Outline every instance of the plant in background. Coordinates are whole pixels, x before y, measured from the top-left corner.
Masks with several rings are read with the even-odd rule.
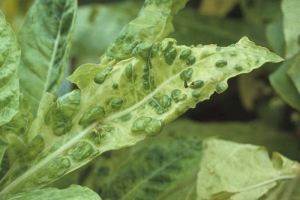
[[[252,71],[267,62],[277,63],[283,61],[280,57],[263,47],[257,46],[246,37],[227,47],[220,47],[216,45],[203,45],[191,46],[177,45],[175,39],[166,38],[173,30],[172,20],[174,15],[185,6],[187,0],[146,0],[137,18],[124,27],[102,56],[100,64],[83,64],[67,79],[76,84],[78,88],[58,98],[58,88],[63,78],[74,30],[77,5],[76,0],[37,0],[30,8],[17,40],[2,13],[0,17],[1,42],[0,73],[0,121],[2,169],[0,187],[0,199],[101,199],[96,193],[87,188],[74,185],[66,189],[47,188],[41,189],[47,185],[86,164],[102,153],[134,145],[148,137],[157,136],[163,129],[165,124],[177,118],[198,103],[207,99],[215,92],[222,93],[228,88],[227,80],[232,77]],[[132,152],[124,151],[122,169],[109,178],[102,176],[107,169],[114,171],[118,162],[113,160],[101,168],[98,182],[104,181],[99,192],[103,199],[256,199],[269,195],[287,179],[295,179],[299,171],[299,164],[275,152],[270,160],[265,148],[252,145],[245,145],[214,139],[204,140],[200,137],[182,136],[153,140],[147,148],[138,148]]]

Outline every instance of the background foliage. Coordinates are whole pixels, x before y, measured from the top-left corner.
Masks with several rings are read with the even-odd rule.
[[[264,46],[284,58],[284,62],[277,64],[269,64],[248,74],[229,80],[229,89],[224,93],[212,96],[210,100],[198,104],[196,108],[188,111],[179,119],[167,125],[163,132],[155,138],[148,138],[134,146],[118,150],[107,152],[93,160],[93,161],[50,185],[62,189],[68,188],[72,183],[86,186],[95,191],[104,199],[136,199],[149,195],[149,199],[192,199],[197,197],[195,176],[197,176],[197,170],[191,167],[206,156],[197,154],[202,139],[216,137],[236,142],[265,146],[271,152],[276,151],[293,160],[299,161],[300,113],[300,59],[299,42],[300,28],[297,22],[297,15],[300,11],[298,0],[191,0],[184,9],[174,16],[174,21],[175,32],[169,36],[175,38],[179,44],[191,45],[196,44],[217,44],[222,47],[237,42],[241,37],[246,36],[259,45]],[[78,0],[79,5],[74,30],[73,42],[70,51],[71,55],[66,68],[66,75],[70,75],[79,65],[86,63],[99,63],[99,56],[103,54],[122,28],[134,18],[138,13],[143,1],[117,1],[96,1]],[[5,0],[0,3],[1,8],[16,34],[19,32],[25,13],[32,3],[32,0]],[[264,194],[261,198],[266,200],[277,199],[296,199],[300,194],[299,188],[300,184],[299,177],[291,181],[286,181],[275,189]],[[60,96],[77,87],[67,81],[63,81],[59,89]],[[218,194],[219,199],[229,199],[233,194],[229,193]],[[180,157],[179,161],[173,162],[173,157]],[[5,161],[3,164],[1,173],[5,172]],[[135,185],[139,186],[135,190],[131,190]],[[161,184],[155,187],[157,183]]]

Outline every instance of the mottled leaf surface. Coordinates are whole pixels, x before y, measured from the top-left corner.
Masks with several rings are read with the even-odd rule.
[[[10,178],[2,180],[3,193],[13,190],[27,190],[31,188],[40,187],[83,165],[102,152],[132,145],[141,140],[147,135],[152,136],[159,134],[164,124],[178,117],[188,109],[194,107],[198,102],[208,99],[215,91],[220,93],[226,90],[228,78],[251,71],[266,62],[278,62],[282,59],[264,48],[257,46],[246,38],[242,38],[238,43],[232,46],[223,48],[212,45],[194,47],[178,46],[173,39],[165,39],[161,43],[145,44],[140,44],[134,49],[132,58],[118,62],[113,61],[107,64],[91,65],[82,65],[69,79],[78,85],[80,89],[66,95],[54,102],[50,94],[46,95],[43,99],[35,121],[30,130],[29,154],[20,155],[20,158],[7,176]]]
[[[296,162],[292,161],[277,153],[274,153],[270,159],[266,148],[252,145],[240,144],[219,140],[207,140],[198,175],[197,189],[198,199],[203,200],[218,199],[223,200],[227,199],[236,200],[257,200],[281,182],[287,180],[295,178],[300,169],[300,165]]]
[[[299,12],[300,12],[299,1],[297,0],[283,0],[282,3],[283,21],[283,25],[285,38],[286,46],[286,50],[285,54],[286,58],[290,58],[294,56],[299,50],[299,44],[300,28],[300,24],[296,22],[298,22]]]
[[[118,50],[113,58],[102,59],[100,64],[89,64],[79,67],[69,79],[80,88],[57,99],[51,93],[45,93],[40,103],[36,118],[33,122],[27,134],[27,142],[21,145],[24,150],[17,153],[18,158],[0,183],[1,195],[40,188],[87,163],[96,156],[106,151],[133,145],[147,136],[155,136],[160,133],[164,125],[182,114],[190,108],[195,107],[197,103],[208,99],[214,92],[221,93],[227,89],[227,79],[243,73],[247,73],[267,62],[279,62],[283,59],[264,48],[256,45],[245,37],[235,44],[228,47],[220,47],[216,45],[178,46],[175,40],[169,38],[160,40],[170,29],[170,16],[183,6],[185,2],[159,1],[148,0],[141,12],[163,21],[157,37],[148,36],[156,33],[151,20],[143,20],[139,23],[133,23],[131,28],[125,28],[126,32],[112,44]],[[137,43],[133,46],[126,42],[115,42],[119,39],[126,41],[127,36]],[[163,9],[164,16],[157,18],[152,13]],[[123,47],[129,49],[124,54]],[[148,24],[151,29],[144,29]],[[114,52],[110,48],[107,52]]]
[[[119,61],[131,57],[131,53],[134,48],[141,42],[148,43],[159,41],[166,37],[173,31],[173,26],[172,22],[173,14],[175,14],[186,5],[187,0],[166,0],[162,1],[152,0],[146,0],[143,7],[140,12],[139,16],[122,29],[117,38],[108,48],[106,52],[102,57],[103,61],[101,62],[107,62],[107,60],[114,59]]]
[[[1,197],[0,196],[0,200],[29,200],[38,199],[43,200],[41,199],[54,200],[101,200],[101,199],[96,193],[91,190],[87,188],[75,185],[73,185],[69,187],[69,188],[61,190],[54,188],[48,188],[39,190],[35,190],[21,193],[19,193],[12,195],[8,195]]]
[[[121,200],[141,199],[146,200],[159,200],[184,199],[192,188],[196,181],[198,166],[201,159],[202,145],[202,141],[198,138],[189,137],[178,140],[170,140],[166,142],[158,142],[144,148],[141,148],[130,155],[126,162],[120,167],[118,172],[102,190],[100,194],[104,199]]]
[[[29,100],[32,106],[32,111],[35,115],[41,99],[44,94],[48,92],[56,96],[57,94],[58,87],[63,77],[70,47],[70,41],[72,37],[75,19],[76,1],[72,0],[68,0],[64,1],[60,0],[55,0],[51,1],[47,0],[38,0],[34,2],[26,16],[25,22],[19,33],[19,42],[22,52],[18,73],[20,80],[21,90],[25,97],[25,98]]]
[[[298,150],[299,146],[297,139],[293,136],[291,132],[285,132],[276,130],[273,126],[268,126],[261,121],[241,122],[230,122],[224,123],[220,122],[200,123],[186,119],[177,119],[165,125],[161,134],[156,137],[149,137],[133,146],[112,151],[106,152],[96,158],[91,162],[78,170],[77,170],[54,182],[52,186],[59,187],[66,186],[74,183],[82,185],[90,188],[94,191],[98,191],[98,193],[105,192],[103,188],[107,186],[119,171],[132,153],[141,149],[147,149],[156,144],[163,146],[165,141],[167,143],[171,140],[181,140],[187,137],[195,137],[199,140],[215,137],[241,143],[250,143],[255,145],[264,146],[271,152],[275,151],[281,153],[291,159],[296,160],[299,156]],[[187,184],[192,196],[192,184]],[[193,186],[196,187],[196,181]]]
[[[0,126],[8,122],[18,113],[19,107],[19,79],[16,73],[20,57],[20,50],[17,43],[16,39],[10,26],[5,20],[5,17],[0,10]]]

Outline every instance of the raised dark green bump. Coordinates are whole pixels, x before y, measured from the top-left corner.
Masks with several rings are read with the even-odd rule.
[[[147,90],[151,89],[150,88],[150,84],[149,81],[143,81],[143,88]]]
[[[132,53],[133,56],[139,56],[145,60],[147,60],[149,58],[150,54],[151,46],[153,45],[147,45],[143,43],[138,44],[133,50]]]
[[[180,73],[180,76],[181,80],[186,81],[190,80],[193,72],[193,70],[194,69],[191,68],[187,69]]]
[[[193,81],[190,86],[191,88],[196,89],[202,88],[204,84],[204,81],[200,80],[195,80],[197,81]]]
[[[238,71],[242,71],[243,69],[243,68],[240,64],[236,64],[234,67],[235,70]]]
[[[163,126],[163,121],[161,120],[155,119],[151,119],[150,123],[149,123],[145,129],[146,135],[149,136],[153,137],[159,135],[157,134],[161,133]]]
[[[176,48],[172,48],[170,49],[166,52],[164,53],[164,57],[165,61],[168,65],[172,65],[176,57],[177,53]]]
[[[98,119],[102,119],[100,118],[104,117],[105,113],[104,107],[100,106],[94,106],[85,113],[84,114],[79,121],[79,123],[80,125],[87,124],[91,123],[97,120]]]
[[[53,133],[54,135],[59,136],[60,136],[66,133],[71,130],[72,126],[72,122],[73,116],[76,112],[81,102],[81,91],[79,90],[75,90],[70,93],[59,98],[56,103],[51,106],[48,110],[45,116],[44,120],[46,124],[52,127]]]
[[[102,125],[101,127],[103,131],[108,132],[112,132],[114,129],[115,128],[109,125]]]
[[[182,92],[178,89],[174,89],[171,93],[171,97],[175,102],[177,100],[181,93]]]
[[[191,49],[186,49],[182,51],[179,57],[181,60],[185,60],[186,59],[190,56],[192,52]]]
[[[236,51],[232,50],[229,50],[225,52],[227,54],[231,56],[236,56],[237,55]]]
[[[223,92],[228,88],[228,84],[225,82],[220,82],[222,83],[218,83],[216,86],[216,92],[219,94]]]
[[[126,65],[125,70],[124,72],[127,79],[131,79],[132,77],[132,64],[130,63]]]
[[[150,58],[151,58],[155,57],[158,53],[159,51],[159,47],[158,43],[153,43],[151,47],[150,54]]]
[[[125,115],[120,118],[122,122],[125,122],[130,120],[130,118],[131,120],[133,116],[130,112],[130,114]]]
[[[69,159],[64,157],[57,157],[55,158],[41,170],[37,173],[35,174],[42,180],[46,178],[47,179],[50,181],[52,181],[52,180],[60,177],[66,173],[68,169],[71,165],[71,163]]]
[[[53,130],[53,134],[57,136],[61,136],[65,134],[69,131],[71,130],[72,126],[73,126],[71,121],[66,122],[60,121],[58,121],[52,125]]]
[[[222,47],[218,47],[217,46],[216,51],[220,52],[222,49]]]
[[[198,99],[200,96],[200,92],[198,91],[193,91],[192,93],[192,97],[196,99]]]
[[[168,95],[164,95],[160,98],[159,102],[160,106],[164,108],[169,108],[171,105],[171,99]]]
[[[72,159],[76,162],[80,162],[84,160],[89,158],[93,153],[94,151],[93,146],[89,143],[85,141],[77,143],[75,146],[74,145],[71,149],[71,152],[70,152]]]
[[[222,60],[218,60],[215,64],[216,67],[223,67],[227,65],[227,61],[223,59]]]
[[[96,130],[95,129],[93,130],[89,133],[88,132],[87,139],[93,143],[98,146],[101,144],[102,137],[100,133]]]
[[[118,90],[118,83],[113,83],[112,88],[116,90],[117,88]]]
[[[194,56],[189,56],[186,60],[186,64],[190,66],[191,65],[193,65],[195,63],[196,59]]]
[[[40,135],[36,135],[33,140],[29,143],[28,147],[28,151],[29,159],[35,158],[38,154],[42,152],[45,146],[45,142],[42,136],[39,134]]]
[[[122,98],[118,97],[117,97],[113,99],[111,103],[111,108],[116,109],[116,110],[121,108],[123,104],[123,102],[124,102]]]
[[[147,127],[150,122],[152,118],[150,117],[142,116],[140,117],[134,121],[134,122],[131,128],[131,131],[135,132],[140,131],[144,131],[146,127]]]
[[[94,82],[98,84],[102,84],[105,80],[110,71],[114,68],[112,67],[107,67],[100,72],[94,77]]]
[[[175,44],[174,45],[175,41],[168,41],[162,44],[162,50],[163,52],[167,52],[172,49],[173,49]]]

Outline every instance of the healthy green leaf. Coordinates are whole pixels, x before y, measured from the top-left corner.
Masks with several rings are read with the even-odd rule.
[[[295,66],[296,68],[299,63],[300,57],[300,53],[295,57],[291,59],[285,60],[281,66],[274,73],[270,75],[269,79],[272,86],[281,97],[292,107],[298,110],[300,110],[300,94],[290,78],[287,73],[292,68],[290,67]]]
[[[50,94],[45,95],[40,106],[37,117],[29,131],[29,150],[20,155],[18,160],[7,175],[1,182],[2,194],[41,187],[83,165],[99,154],[106,151],[132,145],[148,136],[154,136],[160,133],[164,124],[176,118],[190,108],[194,107],[199,102],[207,99],[215,92],[220,93],[227,89],[227,79],[234,76],[251,71],[266,62],[278,62],[282,59],[265,48],[257,46],[246,38],[242,38],[238,43],[232,46],[223,48],[212,45],[194,47],[176,46],[176,42],[172,39],[166,39],[159,43],[147,44],[140,43],[132,52],[133,57],[119,62],[113,61],[107,64],[81,66],[69,79],[78,85],[81,90],[76,90],[60,98],[55,102]]]
[[[8,145],[7,144],[2,138],[1,136],[0,138],[0,166],[1,166],[4,155]],[[1,167],[0,170],[2,170]]]
[[[300,94],[300,50],[296,55],[293,62],[289,68],[287,72],[287,73],[289,77],[293,83],[298,92],[299,96]]]
[[[179,10],[185,6],[187,0],[145,0],[144,5],[138,17],[127,25],[119,34],[116,40],[109,46],[107,51],[102,57],[102,63],[106,62],[112,59],[114,59],[118,61],[126,59],[131,57],[131,53],[134,48],[141,42],[146,43],[151,43],[160,41],[169,35],[173,31],[173,27],[172,22],[173,14],[176,14]]]
[[[96,193],[91,190],[87,188],[82,187],[75,185],[73,185],[69,187],[69,188],[61,190],[54,188],[48,188],[39,190],[20,193],[15,194],[11,195],[7,195],[0,198],[0,200],[31,200],[35,199],[40,200],[44,199],[47,200],[101,200],[101,199]]]
[[[266,36],[269,43],[274,52],[281,56],[283,56],[285,53],[285,44],[283,28],[283,20],[281,19],[279,20],[278,20],[268,24],[266,28]]]
[[[14,35],[9,24],[5,21],[5,17],[0,10],[0,47],[1,51],[0,58],[0,126],[1,126],[7,123],[18,113],[19,109],[19,79],[16,74],[17,68],[19,62],[20,56],[20,51],[18,46]],[[4,134],[3,132],[0,133]]]
[[[198,175],[197,190],[198,200],[205,200],[216,199],[223,200],[227,199],[238,200],[257,200],[281,182],[286,180],[295,178],[299,172],[300,168],[299,164],[284,157],[278,153],[274,153],[270,160],[268,153],[264,147],[262,147],[251,145],[245,145],[219,140],[207,140]]]
[[[106,185],[106,187],[102,188],[101,196],[105,199],[132,200],[132,199],[167,200],[183,200],[187,196],[195,184],[197,178],[198,165],[201,159],[202,142],[199,138],[193,137],[189,137],[175,140],[170,140],[166,142],[158,142],[146,147],[141,148],[133,153],[122,166],[120,166],[118,173],[112,178],[111,182]]]
[[[298,23],[297,23],[300,11],[299,2],[298,0],[283,0],[282,2],[282,6],[284,30],[286,46],[286,50],[285,54],[286,58],[290,58],[294,56],[299,50],[299,44],[300,28],[300,24]]]
[[[75,19],[75,13],[77,5],[75,0],[65,0],[67,1],[55,0],[51,1],[45,0],[38,0],[34,2],[26,16],[24,24],[19,35],[19,41],[22,52],[18,73],[20,80],[21,89],[26,99],[28,99],[32,106],[32,111],[35,115],[41,99],[44,94],[48,92],[56,96],[58,88],[64,73],[70,47],[70,42],[72,37]]]
[[[239,39],[246,35],[248,37],[254,42],[261,45],[266,46],[268,45],[265,38],[265,27],[259,24],[255,24],[243,21],[234,20],[229,18],[223,18],[201,15],[193,9],[184,8],[179,14],[174,16],[174,23],[175,31],[170,36],[171,38],[175,38],[179,44],[191,45],[199,42],[199,41],[203,44],[217,44],[221,46],[230,44],[234,43]],[[235,27],[239,27],[238,29]]]

